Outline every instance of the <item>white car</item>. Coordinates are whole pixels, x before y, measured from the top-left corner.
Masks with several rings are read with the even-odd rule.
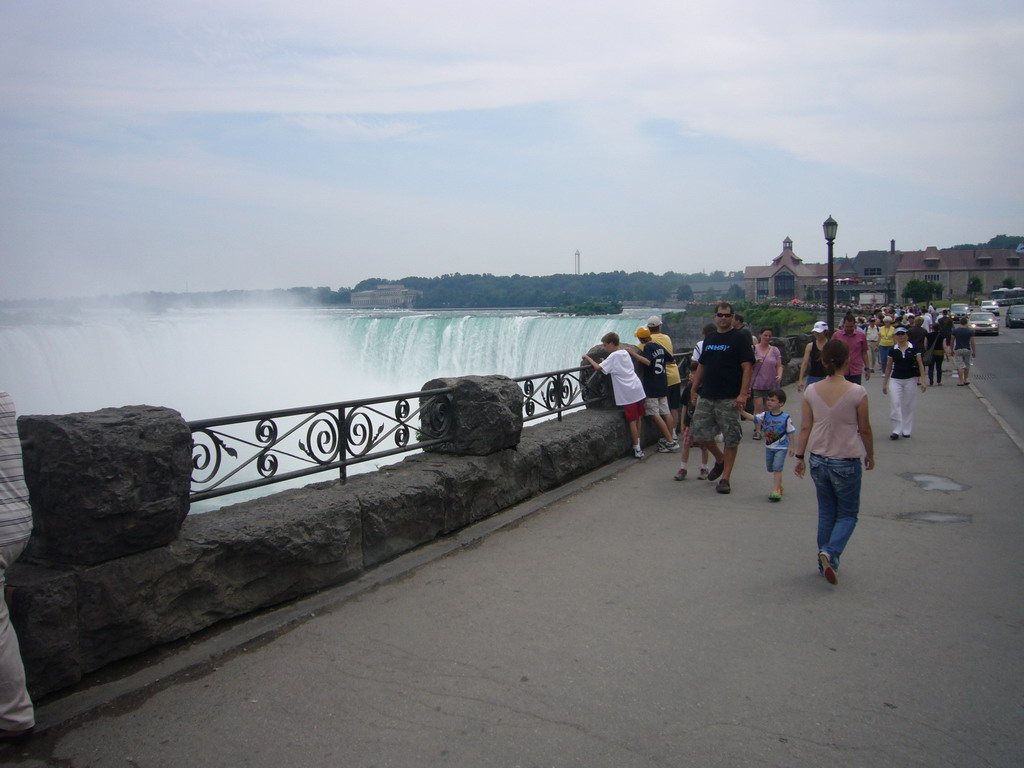
[[[975,335],[999,335],[999,323],[995,316],[989,312],[975,312],[968,315],[968,326],[975,331]]]
[[[998,317],[1000,313],[998,302],[994,300],[986,300],[981,302],[979,311],[984,312],[990,312]]]

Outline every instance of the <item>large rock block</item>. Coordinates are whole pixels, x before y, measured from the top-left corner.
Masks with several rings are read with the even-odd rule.
[[[329,483],[289,491],[188,518],[178,539],[168,546],[83,569],[78,575],[80,651],[83,669],[91,670],[162,643],[178,639],[217,622],[274,605],[355,578],[363,569],[359,507],[340,485]]]
[[[468,376],[464,377],[432,379],[422,386],[423,391],[451,387],[453,391],[447,416],[452,422],[452,438],[444,444],[426,449],[433,452],[467,455],[485,455],[516,446],[519,441],[523,424],[523,395],[517,384],[506,376]],[[423,418],[430,424],[437,419],[436,410],[427,408]]]
[[[407,460],[395,466],[382,468],[377,474],[358,476],[349,481],[345,488],[358,503],[361,517],[362,547],[365,567],[370,568],[434,539],[445,530],[445,515],[451,492],[451,487],[444,472],[428,465],[412,465]],[[438,466],[443,465],[446,460],[437,459]]]
[[[8,598],[12,623],[17,633],[27,677],[28,690],[34,698],[76,684],[83,674],[78,641],[78,621],[77,584],[74,573],[52,570],[20,562],[15,564],[7,574],[7,584],[11,589]]]
[[[34,533],[24,558],[33,562],[89,565],[165,545],[175,538],[188,511],[191,467],[191,434],[187,424],[175,410],[149,406],[131,406],[76,414],[49,416],[22,416],[18,421],[23,447],[25,471],[34,517]]]

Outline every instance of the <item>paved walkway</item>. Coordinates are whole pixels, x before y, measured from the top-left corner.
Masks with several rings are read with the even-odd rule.
[[[1024,544],[1024,459],[974,390],[948,386],[929,390],[920,400],[913,440],[891,442],[880,379],[869,383],[878,468],[865,475],[861,517],[835,588],[816,575],[814,485],[794,478],[789,460],[784,502],[770,505],[762,444],[746,438],[728,497],[702,481],[673,482],[676,454],[621,461],[554,496],[518,508],[389,565],[366,579],[235,626],[126,677],[50,703],[39,711],[44,732],[22,751],[3,747],[0,763],[27,766],[178,768],[182,766],[563,766],[610,767],[685,766],[1021,766],[1024,753],[1024,568],[1019,554]],[[791,386],[788,411],[800,414],[799,396]]]

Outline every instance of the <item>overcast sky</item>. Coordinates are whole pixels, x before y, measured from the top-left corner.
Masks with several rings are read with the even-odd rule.
[[[0,299],[109,293],[352,285],[365,278],[452,273],[541,274],[572,272],[577,248],[585,271],[709,271],[769,263],[789,235],[805,262],[825,260],[821,222],[831,214],[839,221],[836,255],[887,248],[891,238],[905,250],[987,240],[995,234],[1024,234],[1024,65],[1024,3],[955,0],[862,0],[858,2],[727,0],[608,2],[597,0],[358,0],[105,0],[99,3],[3,0],[0,17]]]

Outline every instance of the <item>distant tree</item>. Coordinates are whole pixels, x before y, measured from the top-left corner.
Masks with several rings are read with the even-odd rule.
[[[980,294],[983,290],[983,282],[981,277],[975,274],[969,277],[967,285],[967,291],[971,294]]]
[[[908,281],[902,292],[903,298],[915,303],[922,303],[928,301],[934,297],[941,297],[943,289],[941,284],[931,281],[919,280],[916,279]]]
[[[729,299],[743,299],[745,296],[744,288],[738,284],[733,283],[729,288],[724,295],[724,298]]]
[[[1016,249],[1024,240],[1024,236],[1009,236],[1004,234],[992,238],[987,244],[987,248],[996,249]]]
[[[1003,234],[991,238],[987,243],[971,244],[960,244],[953,246],[948,250],[967,250],[1016,249],[1018,245],[1024,241],[1024,236],[1011,236]]]
[[[1002,287],[1012,289],[1016,287],[1016,283],[1014,277],[1006,277],[1002,282]]]
[[[682,283],[676,290],[676,296],[679,301],[687,301],[693,298],[693,290],[689,283]]]

